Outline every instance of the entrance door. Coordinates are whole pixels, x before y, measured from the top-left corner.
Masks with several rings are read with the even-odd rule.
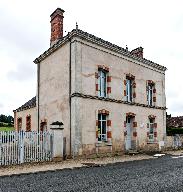
[[[127,133],[125,143],[126,150],[127,150],[131,149],[132,145],[131,147],[131,136],[132,122],[132,118],[128,117],[126,119],[126,127]]]

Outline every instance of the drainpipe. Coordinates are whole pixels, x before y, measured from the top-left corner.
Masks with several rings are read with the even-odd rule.
[[[37,106],[38,114],[37,115],[38,119],[37,119],[38,133],[40,131],[39,126],[39,117],[40,119],[39,114],[39,95],[40,81],[40,63],[38,63],[37,66],[38,67],[37,70],[37,82],[38,80],[37,85],[38,86],[37,89],[38,89],[37,92]]]
[[[70,116],[70,156],[72,156],[72,141],[71,136],[72,138],[71,129],[71,119],[72,115],[71,106],[71,39],[69,36],[69,43],[70,41],[69,50],[69,102]]]

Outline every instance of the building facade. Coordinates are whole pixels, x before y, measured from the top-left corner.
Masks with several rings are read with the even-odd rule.
[[[51,14],[51,37],[50,48],[33,61],[37,64],[37,72],[38,76],[37,85],[37,103],[35,112],[37,124],[36,129],[41,130],[49,129],[49,125],[53,122],[58,121],[63,122],[64,126],[64,137],[66,137],[66,148],[67,154],[72,156],[89,155],[99,153],[111,153],[122,152],[132,150],[152,150],[157,149],[160,141],[165,141],[166,137],[166,110],[165,87],[165,74],[166,68],[160,65],[148,60],[143,57],[143,48],[139,47],[131,51],[120,47],[86,32],[76,28],[63,37],[63,10],[58,8]]]

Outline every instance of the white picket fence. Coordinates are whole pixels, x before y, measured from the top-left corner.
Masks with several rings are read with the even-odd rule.
[[[52,142],[53,144],[52,138],[53,138],[51,133],[49,132],[34,132],[36,131],[31,132],[19,131],[21,132],[11,131],[1,131],[0,134],[0,166],[3,165],[8,165],[19,164],[29,162],[52,161],[52,147],[53,149]]]

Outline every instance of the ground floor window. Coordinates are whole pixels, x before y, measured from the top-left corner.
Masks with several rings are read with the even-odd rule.
[[[98,141],[107,141],[107,115],[105,114],[98,114]]]
[[[26,117],[26,131],[29,132],[31,131],[31,116],[30,115]]]
[[[20,131],[22,128],[22,118],[18,118],[17,121],[17,131]]]
[[[42,121],[40,124],[40,130],[41,132],[46,131],[47,131],[47,122],[46,121]]]
[[[149,118],[149,124],[148,128],[149,126],[149,131],[148,138],[149,142],[154,142],[154,136],[155,128],[154,123],[155,125],[155,119],[151,118]]]

